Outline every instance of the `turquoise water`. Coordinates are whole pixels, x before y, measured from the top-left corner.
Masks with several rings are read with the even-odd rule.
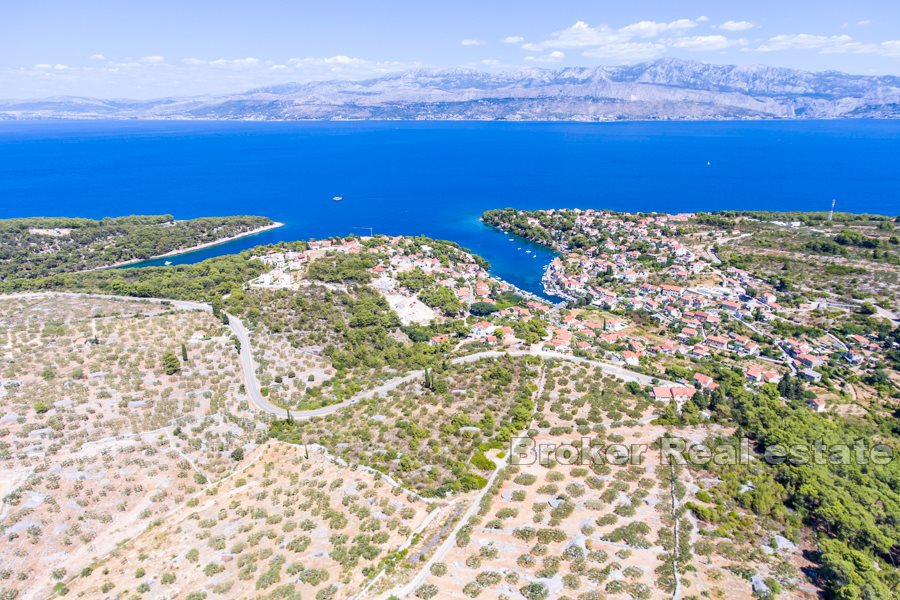
[[[169,260],[187,262],[236,251],[261,243],[356,233],[421,234],[454,240],[488,258],[495,274],[529,291],[540,292],[541,269],[552,256],[546,251],[487,228],[476,220],[484,209],[508,207],[525,208],[573,207],[666,212],[734,209],[827,210],[835,197],[840,211],[900,214],[900,121],[637,123],[593,124],[431,122],[291,123],[165,122],[61,122],[0,122],[0,217],[54,215],[97,217],[131,214],[170,213],[181,219],[207,215],[262,214],[287,224],[284,228]]]

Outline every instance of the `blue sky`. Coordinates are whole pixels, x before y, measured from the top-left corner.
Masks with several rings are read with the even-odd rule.
[[[765,64],[813,70],[835,69],[860,74],[900,74],[900,3],[893,0],[745,1],[694,1],[632,0],[628,2],[543,0],[493,1],[335,1],[325,2],[256,0],[252,2],[192,0],[32,0],[6,3],[0,15],[0,97],[15,98],[72,95],[139,98],[229,92],[277,83],[341,78],[358,79],[411,68],[467,67],[491,71],[634,63],[666,56],[726,64]]]

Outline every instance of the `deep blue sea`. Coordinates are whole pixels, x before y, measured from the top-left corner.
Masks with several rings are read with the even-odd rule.
[[[539,293],[541,269],[551,257],[548,252],[485,227],[476,218],[488,208],[590,207],[632,211],[702,211],[728,209],[827,210],[835,197],[840,211],[900,214],[900,121],[853,121],[638,123],[577,124],[437,122],[269,123],[223,122],[0,122],[0,217],[60,215],[90,217],[169,213],[181,218],[213,215],[258,214],[286,223],[284,228],[171,260],[187,263],[269,242],[356,233],[421,234],[454,240],[489,259],[495,274],[527,290]]]

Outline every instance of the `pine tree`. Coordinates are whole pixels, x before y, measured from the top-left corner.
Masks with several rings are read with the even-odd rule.
[[[173,375],[179,372],[181,368],[181,364],[177,356],[172,351],[168,351],[162,355],[162,363],[164,372],[168,375]]]

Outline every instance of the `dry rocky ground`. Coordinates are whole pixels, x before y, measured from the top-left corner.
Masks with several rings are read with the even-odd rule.
[[[620,384],[589,368],[560,365],[547,369],[546,383],[532,433],[536,448],[573,448],[582,444],[605,448],[614,443],[644,449],[641,460],[616,465],[612,449],[603,463],[567,460],[568,454],[550,452],[540,461],[530,451],[523,451],[516,465],[510,465],[480,508],[479,515],[441,562],[434,564],[416,595],[426,597],[436,588],[442,598],[500,597],[603,598],[672,598],[672,554],[677,550],[680,597],[753,598],[752,589],[745,575],[750,572],[768,576],[783,557],[796,564],[803,563],[798,549],[765,552],[758,545],[765,532],[757,538],[737,540],[702,536],[700,524],[681,506],[703,488],[694,480],[698,472],[675,466],[675,474],[653,443],[668,432],[664,427],[642,423],[651,412],[649,402],[630,398]],[[683,428],[674,434],[700,443],[710,432],[703,428]],[[796,589],[789,597],[814,597]],[[679,529],[676,543],[673,492]],[[705,553],[700,558],[695,551],[698,547]],[[632,414],[620,412],[627,405]],[[708,555],[704,544],[713,545]]]
[[[265,390],[270,400],[278,405],[291,406],[300,402],[306,391],[318,387],[335,375],[335,370],[328,359],[322,355],[320,349],[303,349],[293,347],[284,335],[272,332],[264,327],[259,327],[253,334],[254,359],[258,369],[258,377],[260,384]]]
[[[143,302],[46,297],[0,300],[0,459],[2,463],[0,522],[0,590],[5,598],[43,598],[55,590],[77,598],[340,598],[376,596],[412,580],[445,538],[455,542],[411,593],[416,597],[434,597],[671,598],[677,571],[681,597],[751,598],[749,575],[788,581],[803,563],[799,546],[771,543],[773,532],[750,526],[732,538],[710,531],[683,504],[703,502],[703,490],[718,484],[701,470],[668,465],[653,445],[668,429],[650,423],[660,407],[641,390],[585,365],[507,357],[439,367],[434,372],[328,416],[290,424],[282,437],[306,446],[267,440],[268,418],[250,411],[230,330],[210,314]],[[474,519],[463,522],[462,515],[478,499],[478,490],[452,487],[463,478],[487,478],[510,450],[503,429],[524,409],[535,411],[527,434],[538,444],[606,447],[614,443],[645,448],[641,460],[619,465],[613,460],[570,464],[563,455],[505,466],[481,501]],[[316,384],[308,375],[325,372],[321,362],[280,336],[257,332],[254,342],[264,386],[285,394]],[[160,355],[171,349],[180,359],[182,343],[189,358],[174,375],[165,373]],[[699,443],[716,427],[683,427],[674,433]],[[809,590],[793,589],[788,597],[806,597]]]
[[[169,512],[208,481],[223,477],[235,466],[230,452],[245,445],[249,448],[266,429],[257,430],[240,389],[240,367],[228,330],[209,314],[142,302],[47,297],[0,300],[0,460],[5,474],[2,480],[0,587],[4,594],[43,598],[56,583],[80,571],[96,556],[111,550],[117,541],[133,535]],[[189,356],[177,374],[165,374],[160,357],[167,350],[181,357],[181,343]]]
[[[528,398],[535,371],[529,369],[525,359],[500,358],[459,365],[448,365],[446,370],[433,372],[434,389],[427,389],[422,378],[406,382],[380,396],[365,400],[327,416],[296,423],[281,439],[302,444],[320,443],[349,463],[367,465],[389,474],[412,490],[425,495],[444,496],[433,492],[458,480],[463,473],[472,471],[486,477],[488,472],[467,465],[479,446],[494,437],[510,420],[518,398]]]
[[[364,470],[338,465],[321,451],[273,441],[257,449],[233,475],[197,493],[159,525],[114,551],[107,559],[94,564],[92,572],[71,582],[69,596],[91,598],[140,596],[155,598],[318,598],[349,597],[392,551],[404,542],[428,515],[428,505],[397,489],[378,476]]]

